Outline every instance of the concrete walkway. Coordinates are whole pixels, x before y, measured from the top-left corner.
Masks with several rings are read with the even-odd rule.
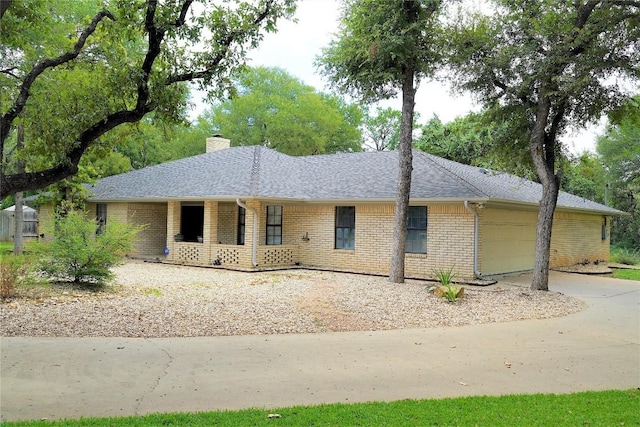
[[[547,392],[564,393],[587,390],[636,388],[640,385],[640,282],[553,272],[550,277],[550,289],[581,298],[590,306],[582,312],[562,318],[434,329],[296,335],[158,339],[76,338],[1,338],[1,420],[75,418],[91,416],[120,416],[155,412],[194,411],[256,407],[271,408],[304,404],[460,396]],[[517,286],[528,286],[530,275],[523,275],[501,279]]]

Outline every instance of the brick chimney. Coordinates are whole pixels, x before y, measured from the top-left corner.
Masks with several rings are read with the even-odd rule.
[[[228,148],[230,148],[230,140],[222,137],[222,135],[217,134],[210,137],[206,138],[206,153],[208,153]]]

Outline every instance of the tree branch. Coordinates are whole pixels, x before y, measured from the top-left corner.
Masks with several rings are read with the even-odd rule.
[[[6,12],[13,1],[14,0],[0,0],[0,18],[1,20],[5,13]]]
[[[232,43],[243,35],[249,32],[251,30],[246,30],[244,31],[231,31],[220,43],[222,48],[217,55],[210,60],[209,65],[206,69],[195,71],[191,71],[184,73],[171,75],[166,80],[165,85],[170,85],[180,82],[191,81],[210,77],[214,73],[215,69],[224,58]],[[273,1],[268,1],[263,11],[256,16],[252,23],[253,27],[257,26],[268,17],[271,12]]]
[[[73,50],[66,52],[59,56],[54,58],[46,58],[35,64],[31,70],[25,77],[20,88],[18,96],[11,107],[4,116],[0,117],[0,145],[4,146],[4,143],[9,134],[11,126],[16,117],[21,113],[25,106],[30,95],[29,91],[38,76],[42,74],[46,70],[74,60],[79,55],[87,40],[95,31],[100,21],[106,17],[115,20],[114,16],[109,11],[105,10],[98,13],[92,20],[89,26],[83,30],[80,36],[74,46]]]

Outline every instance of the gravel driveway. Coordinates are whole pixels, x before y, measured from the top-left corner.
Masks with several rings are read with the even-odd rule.
[[[257,273],[245,273],[214,269],[147,263],[131,261],[114,269],[116,276],[114,283],[99,290],[57,285],[31,292],[0,303],[0,336],[83,337],[180,337],[263,334],[311,333],[337,331],[354,331],[451,326],[564,316],[582,310],[586,305],[581,301],[559,293],[496,286],[491,289],[466,287],[464,299],[451,304],[429,292],[434,283],[413,281],[403,284],[392,284],[383,277],[305,270],[291,270]]]

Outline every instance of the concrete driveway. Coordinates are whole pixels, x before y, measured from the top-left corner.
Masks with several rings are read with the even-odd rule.
[[[272,408],[304,404],[481,395],[546,392],[563,393],[590,390],[634,388],[640,386],[640,282],[554,272],[550,276],[550,289],[580,298],[588,303],[587,310],[562,318],[431,329],[322,334],[161,339],[91,338],[1,338],[0,414],[2,420],[75,418],[93,416],[122,416],[155,412],[194,411],[256,407]],[[528,286],[530,275],[504,277],[499,285]]]

